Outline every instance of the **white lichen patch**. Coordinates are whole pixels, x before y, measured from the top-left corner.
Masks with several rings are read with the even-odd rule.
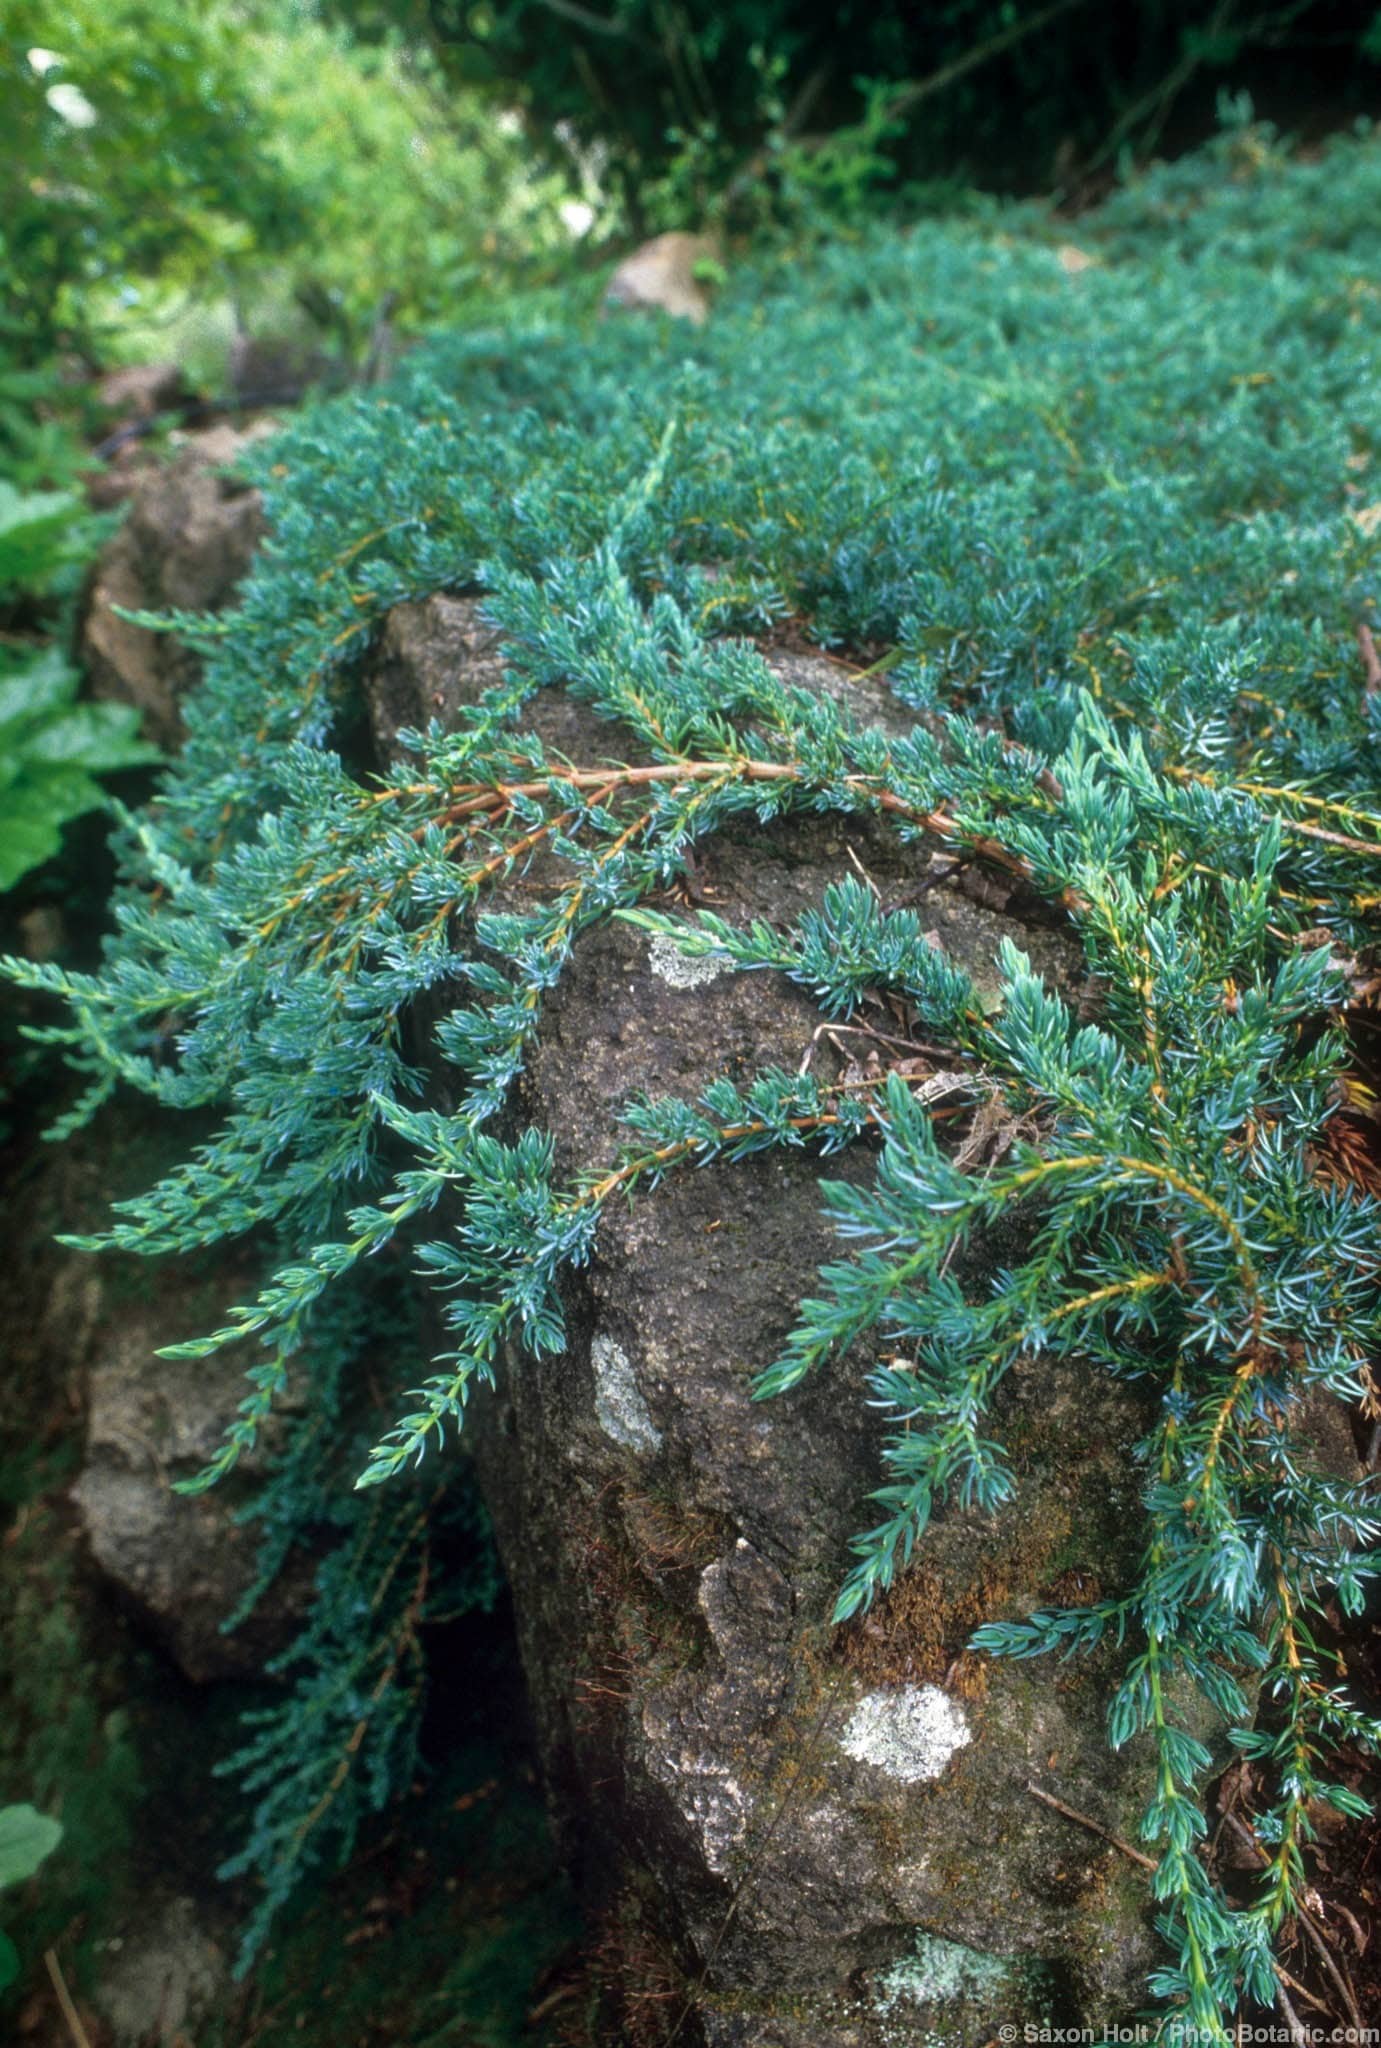
[[[649,942],[649,962],[653,973],[673,988],[680,990],[694,989],[718,978],[731,970],[726,962],[710,957],[691,956],[682,952],[674,939],[660,932]]]
[[[601,1427],[612,1440],[642,1453],[656,1452],[662,1440],[638,1387],[631,1360],[621,1346],[609,1336],[601,1334],[594,1338],[591,1349],[591,1360],[595,1382],[595,1412]]]
[[[943,2024],[954,2008],[979,2006],[994,2015],[1000,2010],[1003,1996],[1013,1990],[1019,1973],[1013,1964],[917,1929],[913,1952],[874,1979],[870,1999],[874,2013],[883,2021],[886,2038],[914,2048],[918,2040],[915,2025],[920,2017]],[[948,2029],[942,2033],[929,2032],[924,2039],[935,2048],[958,2048],[963,2029],[951,2035]]]
[[[934,1686],[911,1686],[867,1694],[856,1707],[841,1737],[841,1748],[850,1756],[873,1765],[905,1783],[937,1778],[957,1751],[971,1742],[970,1730],[954,1701]]]

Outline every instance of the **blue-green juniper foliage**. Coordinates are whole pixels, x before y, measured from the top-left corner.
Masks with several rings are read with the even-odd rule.
[[[562,1347],[561,1272],[589,1257],[603,1206],[686,1166],[778,1145],[875,1148],[873,1185],[821,1184],[842,1242],[757,1391],[772,1396],[862,1345],[885,1428],[883,1484],[840,1577],[842,1618],[886,1588],[949,1502],[1003,1514],[1012,1482],[989,1416],[1002,1377],[1024,1353],[1060,1352],[1147,1389],[1157,1420],[1138,1452],[1145,1527],[1140,1575],[1093,1605],[985,1627],[978,1647],[1010,1657],[1118,1646],[1110,1740],[1146,1731],[1158,1762],[1143,1825],[1167,1956],[1153,1983],[1164,2028],[1225,2042],[1241,1998],[1274,1999],[1273,1939],[1300,1899],[1317,1802],[1354,1814],[1361,1802],[1329,1774],[1330,1745],[1378,1734],[1319,1644],[1324,1606],[1360,1610],[1377,1522],[1367,1487],[1319,1469],[1297,1427],[1311,1390],[1357,1401],[1378,1339],[1378,1205],[1319,1166],[1348,1051],[1339,1022],[1381,897],[1381,727],[1360,639],[1381,592],[1381,148],[1365,137],[1293,166],[1261,130],[1235,130],[1209,155],[1131,186],[1076,232],[1094,265],[1069,275],[1057,248],[1073,231],[1032,210],[837,243],[742,276],[704,334],[608,325],[580,333],[536,314],[432,348],[388,391],[314,412],[256,458],[273,532],[233,619],[172,622],[208,654],[184,754],[148,812],[123,824],[118,929],[99,975],[12,964],[11,975],[68,1006],[50,1032],[88,1082],[73,1125],[122,1083],[218,1122],[177,1171],[123,1210],[101,1242],[154,1255],[259,1230],[280,1252],[258,1296],[180,1357],[243,1343],[249,1392],[207,1484],[252,1444],[300,1353],[323,1408],[346,1400],[330,1304],[396,1239],[442,1291],[451,1345],[359,1464],[360,1512],[398,1493],[393,1533],[373,1550],[395,1635],[421,1568],[411,1527],[472,1392],[507,1357]],[[633,1102],[604,1172],[563,1185],[547,1137],[499,1121],[544,1008],[583,929],[619,914],[740,970],[787,973],[840,1019],[870,990],[893,991],[972,1100],[996,1091],[1026,1139],[981,1172],[962,1168],[912,1071],[852,1091],[780,1071],[683,1101]],[[669,916],[665,894],[693,844],[742,813],[770,822],[805,810],[869,818],[1003,874],[1067,919],[1086,949],[1090,999],[1081,1022],[1009,946],[996,1008],[926,939],[924,912],[885,909],[847,878],[791,931]],[[475,588],[506,647],[506,681],[374,778],[343,759],[370,633],[399,600]],[[1271,1790],[1254,1824],[1267,1861],[1250,1904],[1231,1906],[1199,1857],[1206,1751],[1177,1718],[1186,1681],[1205,1693]],[[901,738],[778,680],[751,643],[785,625],[882,673],[915,725]],[[524,704],[555,684],[610,721],[606,759],[549,759],[524,729]],[[276,1903],[324,1788],[321,1772],[259,1814],[253,1853]],[[454,1107],[427,1108],[407,1019],[440,990]],[[955,1248],[1011,1212],[1021,1261],[976,1291]],[[322,1573],[317,1647],[341,1630],[332,1602],[368,1550],[358,1526],[345,1562]],[[387,1652],[358,1651],[354,1695],[393,1677]],[[539,858],[543,889],[492,897]]]

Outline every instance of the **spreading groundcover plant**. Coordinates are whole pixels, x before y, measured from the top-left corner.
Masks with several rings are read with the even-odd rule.
[[[1300,1902],[1317,1814],[1365,1811],[1328,1761],[1339,1741],[1368,1748],[1381,1731],[1336,1676],[1322,1617],[1361,1611],[1378,1521],[1368,1486],[1318,1469],[1299,1426],[1307,1395],[1366,1401],[1381,1324],[1381,1213],[1332,1146],[1381,884],[1381,698],[1367,628],[1381,595],[1381,448],[1381,149],[1365,137],[1298,165],[1248,130],[1080,223],[1081,269],[1039,212],[857,239],[742,278],[705,335],[605,326],[584,335],[524,322],[439,346],[384,394],[318,410],[258,457],[273,533],[232,620],[172,622],[209,656],[185,751],[153,806],[126,825],[117,932],[97,976],[11,963],[13,977],[65,999],[55,1037],[90,1082],[70,1126],[124,1084],[218,1126],[99,1242],[159,1255],[257,1230],[280,1249],[259,1296],[180,1356],[244,1344],[250,1390],[207,1485],[253,1442],[300,1355],[309,1408],[267,1514],[279,1558],[331,1497],[346,1560],[323,1572],[300,1683],[332,1701],[319,1754],[283,1714],[255,1738],[248,1781],[262,1796],[245,1858],[269,1880],[255,1940],[301,1864],[340,1844],[411,1763],[406,1683],[429,1606],[427,1519],[446,1513],[447,1445],[474,1383],[564,1342],[559,1278],[591,1255],[602,1205],[694,1165],[778,1146],[874,1147],[873,1185],[821,1184],[842,1241],[757,1391],[777,1395],[854,1344],[868,1348],[886,1472],[837,1604],[844,1619],[891,1582],[947,1502],[1001,1514],[1011,1482],[988,1412],[1012,1363],[1040,1350],[1151,1388],[1158,1420],[1137,1453],[1145,1522],[1140,1575],[1110,1598],[982,1629],[978,1647],[1008,1657],[1119,1646],[1110,1740],[1148,1732],[1158,1763],[1142,1828],[1167,1955],[1151,1986],[1164,2032],[1226,2042],[1242,1998],[1275,1999],[1274,1939]],[[685,1100],[632,1102],[603,1172],[563,1184],[548,1137],[502,1120],[547,997],[584,929],[619,914],[740,970],[785,972],[837,1018],[880,989],[1039,1135],[981,1175],[962,1169],[911,1070],[847,1092],[777,1070]],[[807,810],[881,819],[904,839],[998,871],[1059,909],[1085,946],[1089,998],[1077,1018],[1009,946],[996,1008],[925,937],[925,920],[844,877],[791,931],[668,915],[665,892],[692,845],[735,816],[779,820]],[[342,756],[370,632],[397,601],[475,588],[506,649],[505,682],[373,776]],[[398,1239],[442,1290],[452,1349],[339,1481],[312,1444],[343,1441],[368,1257]],[[1230,1905],[1200,1858],[1207,1751],[1181,1722],[1186,1683],[1205,1694],[1272,1795],[1252,1822],[1264,1865],[1250,1904]],[[885,675],[916,723],[900,738],[777,679],[753,644],[785,625]],[[523,728],[526,701],[553,684],[611,721],[607,759],[550,759]],[[405,1028],[417,998],[440,991],[455,1107],[427,1108]],[[980,1293],[959,1283],[955,1246],[1010,1212],[1021,1217],[1022,1260]],[[491,900],[540,855],[544,889]]]

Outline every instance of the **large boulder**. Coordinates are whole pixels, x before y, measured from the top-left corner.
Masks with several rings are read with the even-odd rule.
[[[1144,1872],[1129,1856],[1034,1797],[1035,1783],[1121,1837],[1134,1832],[1152,1772],[1146,1751],[1107,1749],[1108,1664],[992,1664],[965,1651],[975,1626],[1052,1599],[1076,1603],[1126,1581],[1138,1515],[1131,1447],[1147,1426],[1135,1393],[1099,1374],[1036,1359],[1011,1374],[996,1419],[1018,1474],[1018,1499],[997,1519],[954,1510],[939,1516],[911,1573],[867,1617],[836,1631],[826,1619],[879,1473],[878,1429],[863,1400],[865,1361],[851,1358],[772,1404],[750,1399],[751,1375],[778,1354],[818,1265],[838,1248],[820,1212],[817,1162],[794,1152],[686,1174],[601,1220],[595,1260],[568,1285],[569,1349],[557,1358],[513,1360],[499,1395],[474,1401],[466,1428],[510,1578],[538,1734],[555,1813],[633,2010],[663,2012],[667,2034],[719,2048],[888,2048],[900,2042],[978,2040],[1007,2022],[1100,2023],[1135,2006],[1154,1953]],[[621,1104],[640,1090],[694,1096],[711,1078],[812,1059],[827,1078],[841,1063],[808,999],[782,977],[708,972],[620,924],[587,933],[545,1014],[517,1113],[554,1134],[565,1174],[610,1161]],[[930,856],[864,821],[810,817],[765,828],[742,822],[698,850],[694,884],[723,916],[789,920],[855,861],[894,900],[914,888]],[[423,725],[493,684],[499,653],[468,600],[439,597],[392,614],[366,685],[383,756],[400,724]],[[1057,925],[936,888],[925,897],[939,943],[990,986],[998,944],[1010,934],[1071,997],[1081,977],[1079,949]],[[540,693],[529,722],[571,758],[611,759],[620,737],[562,695]],[[885,689],[820,656],[768,653],[793,682],[854,698],[863,716],[899,717]],[[829,1165],[835,1177],[867,1177],[872,1163],[865,1147]],[[1014,1246],[991,1241],[972,1274],[1010,1259]]]
[[[145,736],[172,752],[183,737],[178,701],[201,672],[198,656],[170,635],[152,632],[118,616],[117,610],[219,611],[233,598],[265,529],[259,494],[236,475],[235,465],[247,447],[274,430],[271,422],[260,422],[242,432],[225,425],[184,436],[172,461],[140,466],[131,485],[126,519],[97,561],[84,596],[77,649],[95,697],[133,704],[143,713]]]

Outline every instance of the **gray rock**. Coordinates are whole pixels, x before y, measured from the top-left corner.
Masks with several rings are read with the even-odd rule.
[[[188,1497],[173,1492],[174,1482],[194,1477],[215,1453],[246,1391],[241,1358],[218,1354],[194,1364],[157,1358],[156,1351],[188,1328],[186,1299],[104,1303],[89,1366],[87,1440],[83,1469],[72,1490],[94,1561],[194,1682],[258,1674],[300,1621],[308,1603],[316,1560],[298,1555],[242,1627],[227,1635],[221,1628],[254,1582],[260,1537],[257,1526],[236,1520],[278,1432],[274,1422],[234,1474],[203,1495]],[[235,1288],[221,1290],[220,1310],[243,1292],[243,1275]]]
[[[467,1431],[507,1566],[553,1810],[589,1896],[677,1956],[690,2039],[725,2048],[893,2048],[897,2042],[973,2040],[972,2022],[1105,2021],[1134,2007],[1155,1954],[1144,1876],[1112,1847],[1032,1799],[1033,1779],[1122,1835],[1133,1831],[1151,1780],[1148,1755],[1106,1746],[1109,1662],[989,1664],[965,1652],[974,1627],[1053,1598],[1076,1602],[1125,1582],[1139,1513],[1129,1450],[1148,1422],[1135,1392],[1071,1365],[1031,1360],[1010,1373],[994,1426],[1010,1447],[1019,1497],[1000,1517],[942,1513],[904,1581],[864,1619],[834,1631],[827,1617],[879,1472],[878,1429],[862,1398],[866,1360],[849,1358],[777,1402],[752,1401],[750,1377],[778,1354],[818,1265],[839,1249],[820,1212],[817,1161],[793,1152],[673,1177],[654,1195],[605,1212],[592,1265],[568,1286],[569,1348],[561,1357],[513,1361],[499,1395],[473,1403]],[[547,1009],[516,1114],[554,1133],[563,1173],[610,1161],[620,1105],[641,1089],[693,1096],[712,1078],[813,1059],[827,1079],[840,1065],[806,996],[778,976],[721,974],[689,987],[639,933],[617,924],[588,932]],[[811,816],[765,828],[741,822],[697,851],[696,886],[728,918],[790,920],[856,860],[892,899],[914,888],[930,857],[867,821]],[[393,614],[366,687],[383,755],[402,724],[422,724],[494,682],[497,652],[467,599],[437,598]],[[923,899],[941,943],[986,985],[1004,935],[1025,946],[1052,984],[1077,994],[1082,957],[1067,931],[937,888]],[[527,721],[574,760],[616,757],[620,735],[556,693],[541,692]],[[880,692],[822,657],[772,655],[807,687]],[[865,1147],[828,1164],[832,1177],[866,1179],[872,1166]],[[995,1233],[975,1256],[975,1275],[1019,1250]]]
[[[373,738],[381,755],[389,759],[397,752],[397,735],[404,726],[421,730],[434,720],[448,726],[460,708],[500,683],[504,674],[497,633],[484,622],[475,601],[439,595],[423,602],[399,604],[388,614],[371,657],[367,685]]]
[[[130,488],[128,517],[97,561],[83,598],[78,652],[96,697],[134,704],[143,714],[146,735],[167,750],[174,751],[183,736],[178,701],[200,673],[199,658],[168,634],[154,634],[117,616],[115,609],[217,611],[232,599],[265,528],[258,493],[228,473],[249,443],[274,430],[263,421],[242,433],[224,425],[185,437],[171,462],[140,466]]]
[[[13,1441],[50,1445],[75,1428],[83,1428],[82,1461],[72,1493],[87,1551],[117,1596],[196,1680],[224,1675],[258,1676],[301,1618],[320,1555],[302,1552],[244,1630],[224,1637],[219,1630],[252,1582],[261,1526],[236,1521],[296,1405],[294,1380],[257,1453],[199,1501],[172,1493],[172,1483],[197,1472],[216,1448],[246,1391],[244,1352],[191,1363],[158,1359],[158,1348],[220,1326],[232,1305],[253,1295],[260,1271],[254,1252],[237,1245],[167,1261],[81,1252],[55,1242],[58,1233],[94,1234],[109,1226],[111,1204],[145,1190],[180,1163],[187,1136],[134,1097],[111,1105],[98,1121],[61,1146],[39,1148],[4,1189],[7,1254],[0,1289],[0,1376]]]

